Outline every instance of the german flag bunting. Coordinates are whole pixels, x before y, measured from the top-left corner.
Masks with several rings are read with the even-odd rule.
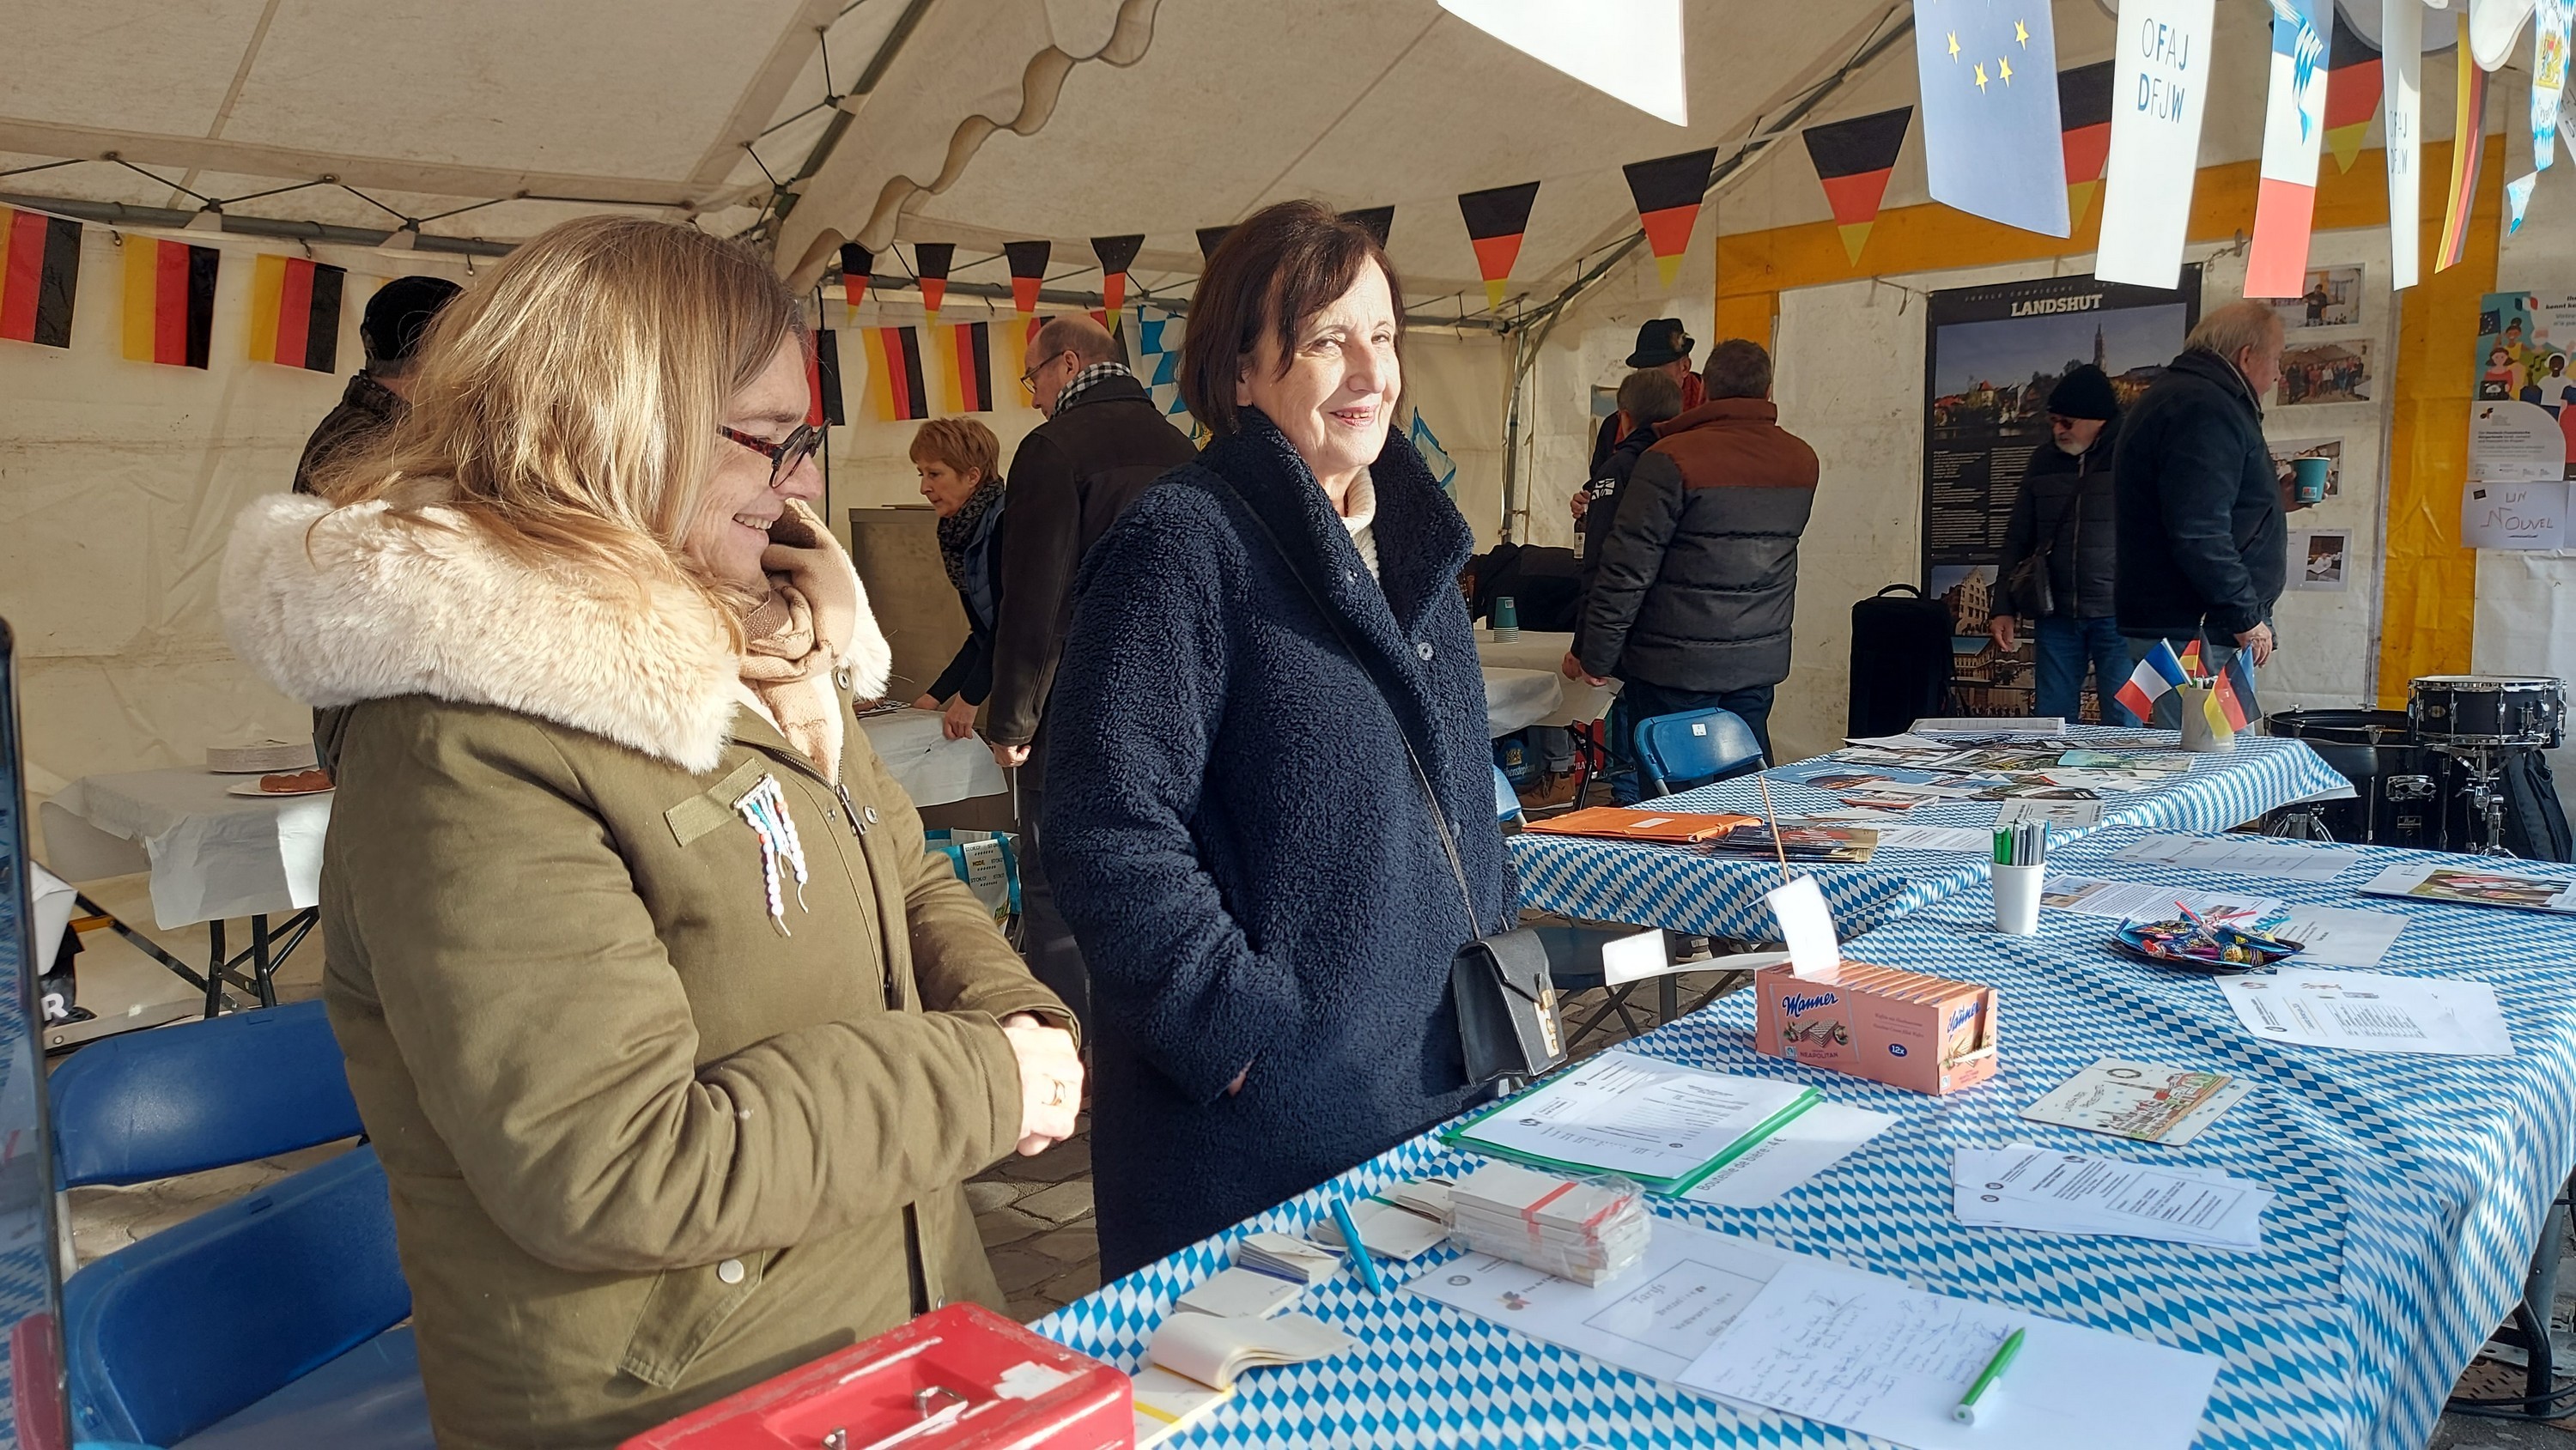
[[[1355,222],[1371,233],[1382,249],[1390,244],[1394,206],[1388,205],[1370,208],[1357,209],[1340,213],[1342,219]]]
[[[1128,272],[1140,250],[1144,239],[1141,233],[1127,235],[1091,238],[1091,245],[1103,271],[1103,306],[1093,314],[1104,326],[1115,327],[1123,305]]]
[[[1051,252],[1051,244],[1045,240],[1032,241],[1005,241],[1004,252],[1010,275],[1014,310],[1023,316],[1034,315],[1038,304],[1040,291]]]
[[[1499,309],[1521,246],[1539,182],[1535,181],[1461,194],[1457,198],[1485,288],[1490,308]]]
[[[1626,164],[1624,171],[1663,286],[1672,286],[1714,169],[1715,148]]]
[[[1913,107],[1904,107],[1808,128],[1801,135],[1816,170],[1848,258],[1855,266],[1881,206],[1892,170],[1912,120]]]
[[[125,240],[123,351],[127,359],[204,369],[208,366],[215,289],[221,257],[216,248],[130,235]]]
[[[82,227],[78,221],[0,207],[0,338],[68,349],[76,295]]]
[[[865,329],[871,374],[870,389],[880,421],[901,421],[925,418],[929,413],[918,330],[912,327],[878,327]]]
[[[808,425],[843,426],[847,421],[836,331],[822,328],[814,333],[808,356],[808,370],[811,398],[807,420]]]
[[[2058,72],[2060,120],[2070,228],[2081,224],[2106,173],[2110,141],[2116,61],[2106,61]]]
[[[342,268],[318,264],[308,258],[264,255],[255,258],[252,297],[247,332],[247,354],[250,359],[328,373],[337,371],[337,348],[346,275]]]
[[[1210,259],[1227,234],[1232,230],[1232,224],[1221,226],[1196,228],[1196,238],[1204,259]]]
[[[2358,158],[2370,124],[2382,100],[2381,52],[2350,27],[2338,5],[2333,14],[2322,137],[2337,163],[2339,174],[2350,170]]]
[[[839,249],[839,260],[845,307],[854,313],[864,299],[871,276],[874,258],[870,249],[855,243],[845,243]]]
[[[948,413],[987,412],[994,410],[991,324],[979,322],[954,325],[941,331],[936,340],[942,390],[942,409]]]
[[[915,248],[915,268],[925,312],[933,326],[943,303],[954,256],[954,245],[946,243],[916,243]]]

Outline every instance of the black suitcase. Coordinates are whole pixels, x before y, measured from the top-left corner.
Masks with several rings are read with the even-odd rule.
[[[1847,735],[1871,738],[1903,732],[1917,719],[1948,714],[1949,681],[1953,671],[1951,614],[1945,605],[1911,585],[1897,584],[1853,605]]]

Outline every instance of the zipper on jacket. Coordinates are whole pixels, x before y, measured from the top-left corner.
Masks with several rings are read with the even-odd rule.
[[[855,836],[863,838],[867,833],[867,827],[844,785],[836,780],[832,784],[847,821]]]

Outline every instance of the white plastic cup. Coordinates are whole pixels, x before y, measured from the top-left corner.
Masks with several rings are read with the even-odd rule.
[[[2033,935],[2036,931],[2045,868],[2041,865],[2018,865],[1995,864],[1991,867],[1996,929],[2002,934]]]

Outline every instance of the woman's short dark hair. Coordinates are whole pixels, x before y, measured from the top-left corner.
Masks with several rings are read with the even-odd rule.
[[[1348,291],[1371,261],[1383,272],[1397,309],[1400,339],[1403,292],[1400,277],[1375,236],[1361,223],[1344,218],[1319,201],[1297,200],[1273,204],[1231,228],[1207,263],[1191,301],[1183,343],[1178,387],[1191,414],[1216,436],[1237,432],[1236,387],[1265,330],[1285,357],[1295,351],[1298,326]]]

